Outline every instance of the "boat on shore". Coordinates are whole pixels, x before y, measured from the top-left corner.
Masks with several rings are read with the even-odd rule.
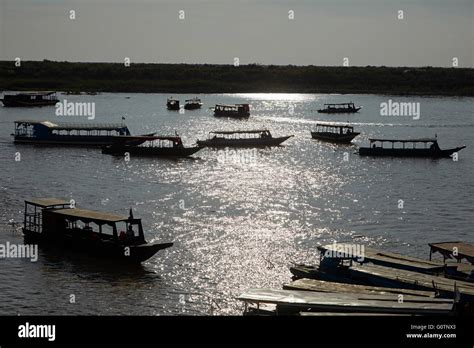
[[[243,118],[248,118],[250,115],[250,108],[249,104],[238,104],[230,105],[220,104],[216,104],[214,108],[214,116],[219,117]]]
[[[192,110],[199,109],[201,108],[203,104],[199,98],[196,97],[191,99],[185,100],[185,102],[184,109],[188,110]]]
[[[354,132],[354,128],[352,126],[344,125],[332,124],[316,123],[316,130],[311,132],[312,138],[315,139],[338,143],[342,143],[346,144],[350,143],[354,138],[360,134],[359,132]]]
[[[247,130],[225,131],[214,131],[209,133],[208,139],[204,140],[198,140],[197,145],[201,147],[214,147],[218,148],[225,147],[264,147],[277,146],[293,136],[292,135],[281,137],[273,137],[269,130],[263,129],[265,130]]]
[[[180,104],[179,100],[177,100],[171,97],[167,99],[167,109],[170,110],[176,111],[180,109]]]
[[[145,240],[141,219],[134,218],[131,209],[129,217],[120,215],[76,208],[69,201],[52,198],[36,198],[25,201],[24,221],[23,232],[26,244],[49,244],[57,246],[64,250],[73,250],[103,258],[121,262],[136,264],[147,260],[161,250],[171,247],[174,243],[149,243]]]
[[[5,107],[34,107],[54,105],[59,102],[56,96],[56,92],[52,91],[47,91],[43,92],[23,92],[12,95],[4,95],[1,100]]]
[[[356,107],[353,102],[349,102],[351,103],[332,103],[324,104],[324,108],[322,109],[318,109],[317,112],[320,113],[332,114],[351,113],[356,113],[363,107]]]
[[[465,148],[466,146],[457,147],[455,148],[442,150],[439,146],[436,138],[410,139],[405,140],[395,139],[388,139],[373,138],[369,139],[370,145],[369,147],[359,147],[359,155],[364,156],[381,156],[404,157],[427,157],[436,158],[449,157],[454,154]],[[387,143],[391,144],[391,147],[383,147]],[[416,147],[421,144],[423,146]],[[407,146],[408,144],[412,146]]]
[[[64,146],[103,146],[112,144],[112,140],[114,136],[120,136],[127,137],[131,136],[129,129],[125,124],[103,124],[85,123],[81,124],[75,123],[65,123],[45,121],[25,120],[19,120],[14,122],[14,131],[13,135],[15,144],[51,145]],[[137,139],[127,138],[130,142],[136,142]],[[154,133],[150,133],[149,135],[154,135]]]
[[[178,136],[136,136],[126,137],[118,136],[113,138],[113,144],[102,148],[102,153],[122,156],[127,153],[132,156],[143,157],[188,157],[195,153],[202,148],[198,146],[188,147],[184,147],[181,138]],[[131,141],[134,141],[139,144],[132,144]]]

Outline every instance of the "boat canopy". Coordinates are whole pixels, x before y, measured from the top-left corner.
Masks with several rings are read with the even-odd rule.
[[[238,130],[234,131],[213,131],[208,133],[213,134],[243,134],[247,133],[251,134],[262,133],[269,133],[269,130]]]
[[[346,125],[328,124],[322,123],[318,123],[317,122],[316,127],[324,127],[340,129],[348,129],[353,130],[353,127],[351,126]]]
[[[25,200],[25,203],[44,208],[56,206],[63,206],[70,205],[70,201],[62,200],[64,199],[48,198],[35,198],[33,199]]]
[[[430,138],[410,139],[386,139],[374,138],[370,138],[369,140],[371,143],[376,142],[389,142],[396,143],[394,142],[407,143],[433,143],[437,142],[437,139],[435,138]]]
[[[471,263],[474,264],[474,245],[462,242],[456,241],[458,242],[452,242],[430,243],[429,245],[431,249],[430,252],[430,260],[433,253],[438,252],[442,254],[445,259],[450,258],[454,258],[459,261],[464,258]]]
[[[32,91],[28,92],[20,92],[17,94],[15,95],[20,95],[37,96],[47,96],[52,95],[56,93],[56,91]]]
[[[348,103],[329,103],[323,105],[325,106],[352,106],[355,104],[352,102]]]
[[[76,208],[69,208],[64,209],[60,209],[49,212],[51,213],[60,215],[71,220],[80,220],[84,222],[106,223],[114,223],[124,221],[129,221],[129,217],[114,214],[95,211]]]
[[[118,124],[113,124],[91,123],[86,123],[82,124],[78,123],[67,123],[46,121],[26,120],[19,120],[14,122],[16,126],[25,125],[41,125],[46,127],[52,130],[106,130],[110,131],[115,130],[119,131],[120,130],[127,129],[127,127],[124,123]]]
[[[201,101],[201,99],[197,98],[191,98],[193,99],[189,99],[185,100],[186,103],[190,102],[191,103],[200,103]]]

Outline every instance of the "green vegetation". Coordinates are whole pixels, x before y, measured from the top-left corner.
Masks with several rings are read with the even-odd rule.
[[[0,61],[0,90],[47,90],[70,91],[194,93],[234,93],[257,92],[312,93],[366,93],[412,95],[445,95],[474,96],[474,69],[462,68],[414,68],[400,67],[396,68],[384,67],[328,67],[306,66],[268,66],[253,64],[236,67],[230,65],[158,64],[132,64],[128,67],[117,63],[78,63],[43,61],[24,61],[19,68],[11,61]]]

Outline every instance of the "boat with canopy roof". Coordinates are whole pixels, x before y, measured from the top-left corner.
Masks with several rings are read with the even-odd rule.
[[[264,129],[262,130],[247,130],[225,131],[214,131],[209,133],[208,139],[204,140],[198,140],[197,143],[199,147],[262,147],[277,146],[293,136],[292,135],[281,137],[273,137],[269,130]]]

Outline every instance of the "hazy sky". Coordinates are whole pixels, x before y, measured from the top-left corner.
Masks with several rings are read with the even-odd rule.
[[[130,57],[132,62],[203,63],[233,64],[236,56],[242,63],[313,65],[342,65],[344,56],[349,58],[349,65],[424,66],[451,66],[453,57],[458,57],[460,67],[474,67],[474,0],[413,0],[409,1],[377,0],[148,0],[0,0],[0,60],[12,60],[16,57],[26,60],[49,60],[123,62],[124,57]],[[69,10],[76,10],[76,20],[69,19]],[[404,10],[404,20],[397,19],[399,10]],[[179,20],[179,10],[184,10],[185,20]],[[294,12],[294,20],[288,18],[290,9]]]

